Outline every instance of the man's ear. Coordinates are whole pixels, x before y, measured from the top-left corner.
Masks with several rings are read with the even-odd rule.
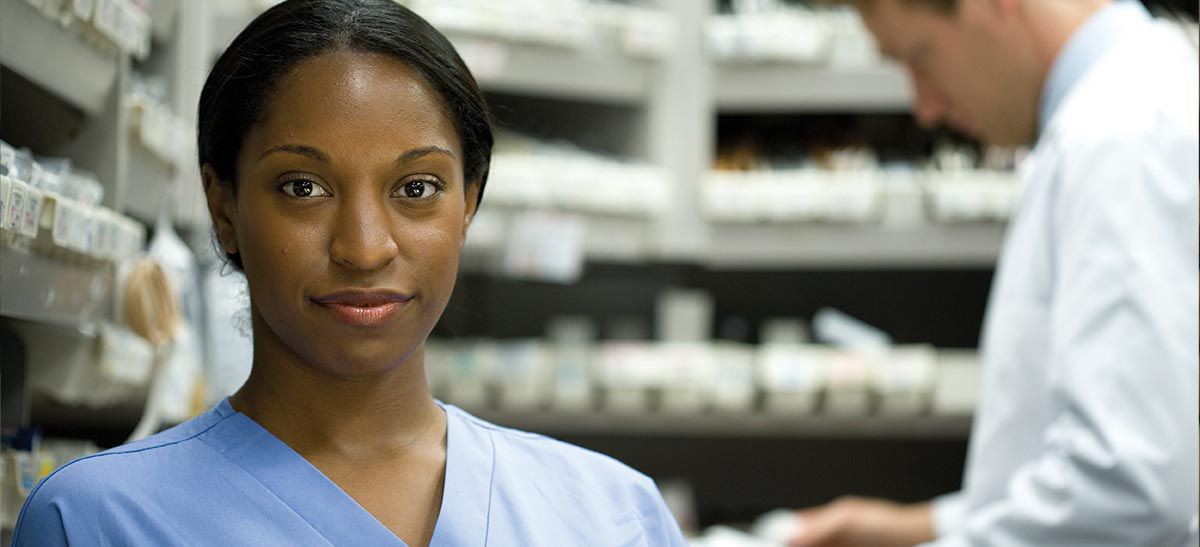
[[[481,182],[475,181],[467,184],[464,190],[465,208],[462,237],[465,242],[468,229],[477,211],[482,184]]]
[[[210,164],[205,164],[201,170],[203,186],[210,215],[211,221],[222,249],[227,253],[232,254],[239,253],[238,248],[235,225],[233,220],[236,213],[236,206],[232,184],[222,181]]]

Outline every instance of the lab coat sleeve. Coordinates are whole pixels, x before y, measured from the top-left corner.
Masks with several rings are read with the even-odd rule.
[[[667,506],[660,492],[652,479],[641,475],[641,483],[638,489],[638,512],[643,532],[648,545],[671,547],[687,547],[688,544],[684,537],[679,524]]]
[[[966,500],[964,494],[960,491],[939,496],[931,501],[932,520],[935,536],[940,537],[948,535],[957,529],[966,513]]]
[[[962,528],[938,542],[937,546],[1174,546],[1186,543],[1198,496],[1197,348],[1198,340],[1198,242],[1197,155],[1195,137],[1169,136],[1169,131],[1153,131],[1134,135],[1097,137],[1088,142],[1072,141],[1055,181],[1059,184],[1054,205],[1055,286],[1051,308],[1049,379],[1052,402],[1050,424],[1043,433],[1041,456],[1022,466],[1011,476],[1003,499],[971,505]]]

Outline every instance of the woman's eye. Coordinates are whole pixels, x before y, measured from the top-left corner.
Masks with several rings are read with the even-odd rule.
[[[434,196],[441,191],[437,184],[432,181],[424,180],[413,180],[403,184],[398,190],[396,197],[402,197],[410,199],[428,199]]]
[[[281,190],[286,194],[290,196],[302,198],[317,197],[327,196],[329,194],[321,186],[309,180],[301,179],[289,180],[280,186]]]

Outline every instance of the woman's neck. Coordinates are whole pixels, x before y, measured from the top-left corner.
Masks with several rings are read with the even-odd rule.
[[[330,374],[304,360],[280,341],[266,325],[256,319],[254,341],[255,352],[251,374],[247,381],[230,399],[231,406],[254,420],[301,454],[336,454],[354,457],[375,454],[383,455],[401,452],[412,446],[432,442],[443,442],[445,415],[430,395],[424,369],[423,347],[416,350],[404,361],[376,376],[364,377],[341,377]]]

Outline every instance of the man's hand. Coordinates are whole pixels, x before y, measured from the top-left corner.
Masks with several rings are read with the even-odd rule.
[[[935,539],[929,502],[903,506],[889,501],[863,498],[845,497],[826,505],[797,512],[802,521],[798,534],[788,543],[794,547],[908,547]]]

